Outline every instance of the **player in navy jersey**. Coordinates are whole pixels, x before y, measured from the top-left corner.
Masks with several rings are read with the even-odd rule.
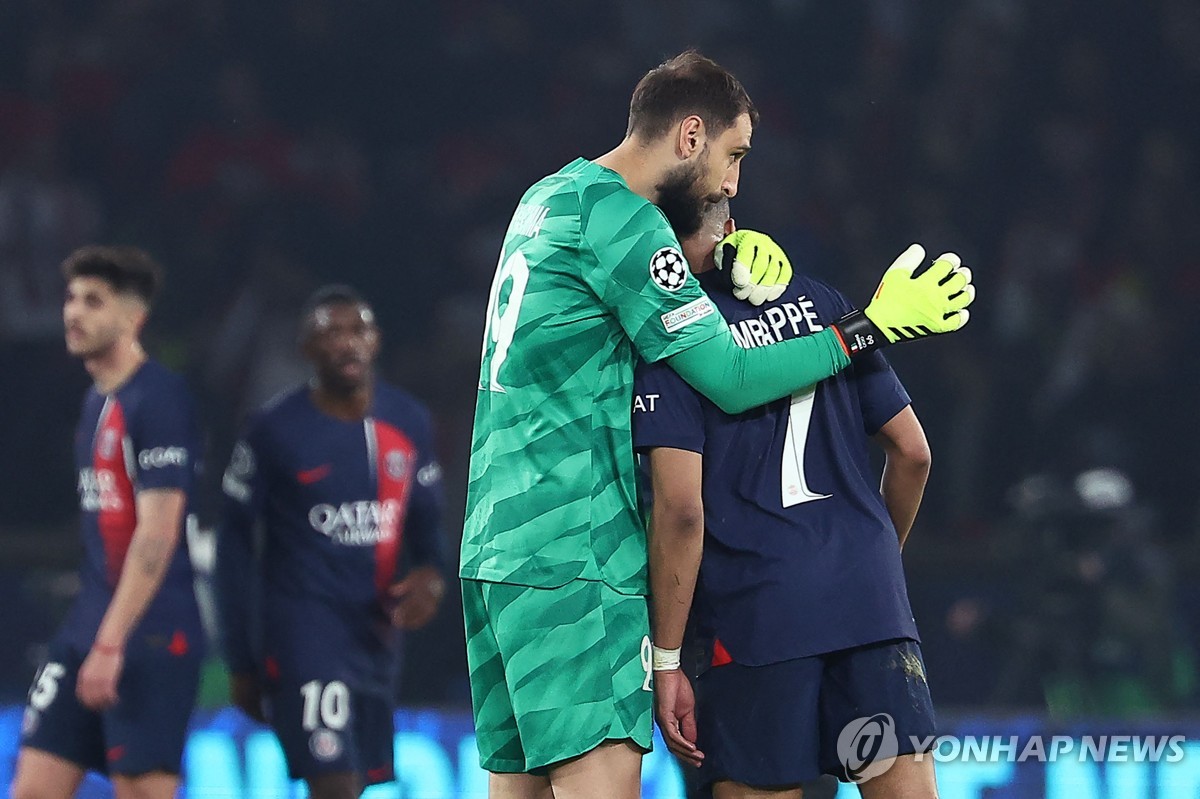
[[[80,359],[95,382],[85,397],[75,439],[84,559],[80,574],[81,589],[29,692],[12,795],[16,799],[56,799],[73,795],[87,769],[109,774],[117,799],[168,799],[176,791],[187,726],[196,695],[203,639],[184,527],[197,466],[198,434],[192,400],[182,379],[147,357],[139,338],[161,278],[159,266],[145,253],[132,247],[85,247],[71,254],[62,266],[67,285],[63,314],[67,352]]]
[[[377,379],[373,373],[380,340],[372,309],[352,288],[334,286],[318,290],[303,313],[301,336],[304,351],[314,368],[314,380],[279,397],[253,417],[236,447],[223,480],[226,509],[218,543],[217,591],[225,654],[231,671],[234,702],[252,717],[269,721],[279,737],[293,778],[305,778],[314,799],[354,797],[367,785],[393,780],[393,694],[399,658],[397,631],[423,627],[434,616],[444,590],[440,527],[440,468],[435,460],[429,412],[410,395]],[[401,579],[402,555],[412,569]]]
[[[637,375],[634,421],[634,446],[649,457],[654,503],[651,513],[650,567],[655,645],[664,651],[681,647],[685,634],[697,655],[695,696],[685,673],[671,663],[656,663],[656,701],[659,724],[672,751],[699,769],[699,783],[716,797],[800,797],[802,784],[825,773],[858,781],[864,797],[936,797],[932,759],[917,760],[910,735],[924,739],[935,734],[933,710],[902,570],[901,548],[917,513],[929,468],[928,444],[904,388],[877,351],[809,391],[736,416],[727,416],[668,369],[642,364]],[[682,243],[690,264],[742,346],[753,348],[820,331],[853,308],[834,288],[798,274],[781,297],[758,308],[733,298],[726,275],[712,270],[714,245],[734,228],[725,202],[711,208],[703,230]],[[873,437],[887,456],[881,489],[872,470],[868,442]],[[863,754],[885,758],[875,763],[863,762]],[[883,736],[867,739],[890,724]]]

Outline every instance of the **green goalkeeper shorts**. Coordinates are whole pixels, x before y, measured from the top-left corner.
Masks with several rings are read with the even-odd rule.
[[[621,594],[600,581],[576,580],[556,588],[539,588],[466,579],[462,581],[468,659],[476,735],[482,768],[497,773],[544,773],[546,767],[590,751],[607,740],[630,740],[645,751],[652,747],[652,678],[648,610],[645,597]]]

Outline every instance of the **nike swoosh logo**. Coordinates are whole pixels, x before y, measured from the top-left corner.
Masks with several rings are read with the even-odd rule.
[[[314,468],[298,472],[296,475],[297,481],[304,485],[310,485],[323,479],[330,474],[332,468],[330,464],[326,464]]]

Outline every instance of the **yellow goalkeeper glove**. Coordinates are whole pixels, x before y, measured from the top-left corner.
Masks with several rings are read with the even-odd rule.
[[[917,275],[916,271],[925,260],[925,249],[918,244],[913,244],[897,258],[885,273],[873,298],[864,311],[853,311],[834,325],[848,354],[853,356],[889,344],[957,331],[970,320],[967,307],[976,296],[970,269],[961,265],[961,259],[955,253],[947,253],[938,257],[929,268]]]
[[[714,257],[717,268],[728,272],[733,286],[733,293],[736,298],[749,301],[754,307],[778,299],[786,288],[793,275],[792,265],[781,247],[765,234],[750,230],[738,230],[725,238],[718,244]]]

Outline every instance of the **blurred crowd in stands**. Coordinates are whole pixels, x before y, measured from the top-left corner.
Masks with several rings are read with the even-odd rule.
[[[450,488],[447,548],[457,548],[484,308],[503,230],[523,188],[577,155],[598,156],[622,138],[630,88],[645,70],[686,46],[697,46],[738,73],[763,114],[733,207],[738,224],[772,233],[798,266],[863,299],[893,256],[917,240],[934,253],[955,249],[974,270],[980,299],[964,334],[893,353],[935,452],[931,487],[905,558],[938,702],[1041,707],[1062,713],[1142,712],[1194,705],[1197,546],[1200,435],[1189,417],[1200,404],[1200,361],[1189,350],[1200,329],[1200,6],[1190,0],[760,0],[645,0],[397,3],[377,0],[9,0],[0,4],[0,370],[0,548],[24,533],[46,543],[74,536],[71,434],[86,376],[62,351],[58,262],[77,245],[94,241],[138,243],[163,260],[169,276],[148,336],[156,356],[191,376],[211,429],[207,488],[199,507],[206,523],[215,517],[218,477],[243,414],[306,373],[294,346],[298,307],[322,282],[351,282],[373,300],[386,335],[385,373],[433,405]],[[458,703],[466,697],[454,606],[411,650],[406,699]],[[0,695],[21,692],[0,665]]]

